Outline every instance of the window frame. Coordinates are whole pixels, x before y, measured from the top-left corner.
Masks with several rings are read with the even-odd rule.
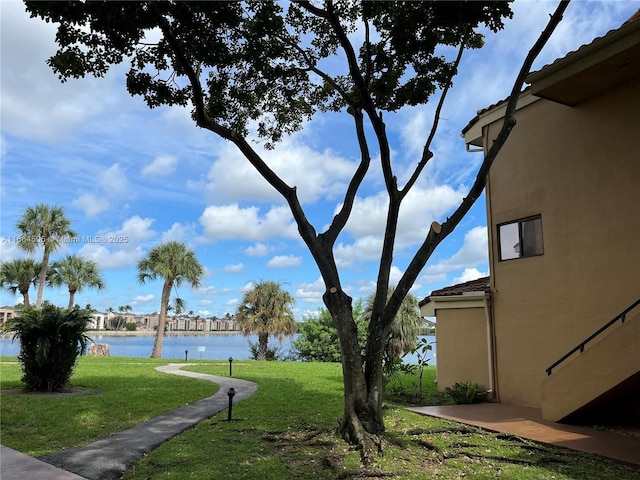
[[[522,218],[497,224],[497,235],[498,257],[499,262],[509,261],[542,256],[544,255],[544,234],[542,226],[542,214],[538,214]],[[523,240],[523,225],[528,222],[538,220],[540,223],[540,231],[541,249],[540,253],[524,255]],[[518,239],[518,244],[520,245],[518,255],[510,258],[503,258],[503,250],[501,228],[508,225],[517,225]]]

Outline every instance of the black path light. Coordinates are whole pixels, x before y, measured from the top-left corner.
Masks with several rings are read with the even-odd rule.
[[[232,413],[233,397],[234,397],[236,393],[234,388],[232,386],[227,392],[228,398],[229,396],[228,416],[227,421],[231,422],[232,418]]]
[[[188,350],[185,350],[185,362],[188,362]]]
[[[229,375],[231,378],[232,374],[232,366],[233,358],[230,356],[228,360],[229,362]]]

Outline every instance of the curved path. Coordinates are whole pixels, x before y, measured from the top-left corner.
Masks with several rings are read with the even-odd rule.
[[[120,479],[124,473],[133,463],[164,442],[229,407],[227,391],[232,386],[235,390],[234,403],[250,396],[257,391],[257,383],[234,378],[216,376],[180,370],[180,368],[191,364],[182,363],[158,367],[155,369],[161,372],[179,375],[211,381],[219,386],[219,390],[214,395],[185,406],[172,410],[127,430],[115,434],[83,447],[67,450],[42,457],[43,461],[91,480],[112,480]]]

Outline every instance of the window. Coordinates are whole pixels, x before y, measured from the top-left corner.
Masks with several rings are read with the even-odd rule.
[[[499,256],[501,261],[519,258],[543,255],[544,251],[543,245],[542,226],[541,216],[540,215],[498,225]]]

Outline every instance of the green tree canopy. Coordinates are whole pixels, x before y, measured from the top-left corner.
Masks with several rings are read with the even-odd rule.
[[[282,341],[285,336],[293,336],[297,331],[297,326],[293,312],[293,307],[295,300],[291,294],[282,288],[282,283],[268,280],[261,280],[244,293],[236,313],[236,317],[241,331],[245,336],[253,334],[258,335],[258,360],[265,360],[267,356],[268,342],[269,336],[276,336]]]
[[[204,269],[197,259],[194,251],[181,242],[170,241],[152,248],[145,257],[138,262],[138,279],[141,284],[157,279],[163,280],[159,321],[153,348],[151,354],[151,358],[161,358],[167,311],[169,307],[171,289],[180,286],[185,282],[194,288],[199,287],[201,279],[204,273]]]
[[[20,293],[23,297],[23,304],[26,309],[30,306],[29,291],[30,287],[37,284],[41,267],[41,263],[29,258],[20,258],[7,262],[3,262],[0,266],[0,288],[7,290],[13,295]]]
[[[41,307],[47,272],[51,254],[59,248],[63,242],[73,240],[78,236],[70,227],[71,223],[65,214],[63,208],[40,203],[26,209],[16,226],[20,234],[18,244],[25,252],[32,253],[39,247],[43,247],[43,257],[39,274],[37,298],[35,308]]]
[[[81,257],[77,255],[67,255],[62,259],[52,263],[47,277],[50,285],[55,286],[60,286],[64,285],[68,287],[69,295],[69,301],[68,308],[72,308],[74,303],[75,294],[82,291],[85,288],[95,288],[101,292],[105,287],[105,283],[99,268],[96,262]]]

